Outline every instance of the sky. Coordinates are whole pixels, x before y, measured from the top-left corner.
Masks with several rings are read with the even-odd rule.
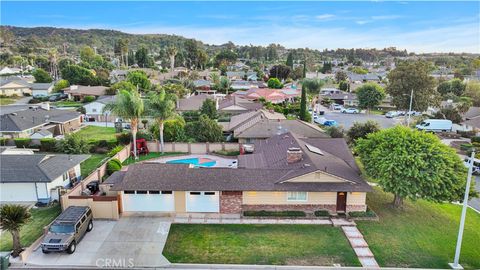
[[[374,1],[338,2],[288,2],[278,1],[256,2],[251,1],[235,2],[156,2],[152,1],[142,2],[115,1],[99,2],[95,1],[81,2],[66,1],[46,2],[7,1],[1,0],[0,24],[28,27],[43,26],[84,29],[112,29],[137,34],[174,34],[197,39],[209,44],[222,44],[230,41],[242,45],[267,45],[271,43],[277,43],[289,48],[335,49],[340,48],[374,48],[395,47],[419,53],[426,52],[461,52],[480,53],[480,1],[461,2]]]

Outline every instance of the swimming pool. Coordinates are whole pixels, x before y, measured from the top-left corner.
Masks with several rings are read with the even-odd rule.
[[[182,159],[166,161],[166,163],[171,164],[191,164],[195,166],[193,167],[210,167],[215,166],[216,162],[217,161],[207,158],[188,158],[186,159]]]

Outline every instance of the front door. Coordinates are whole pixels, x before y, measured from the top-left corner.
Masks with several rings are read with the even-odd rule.
[[[345,192],[338,192],[337,195],[337,204],[336,208],[337,212],[346,212],[346,201],[347,193]]]

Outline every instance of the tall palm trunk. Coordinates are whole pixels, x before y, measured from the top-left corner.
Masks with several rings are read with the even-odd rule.
[[[158,121],[159,125],[159,129],[160,145],[161,153],[164,154],[164,121],[162,120],[160,120]]]
[[[174,70],[175,59],[175,55],[171,54],[170,57],[170,67],[172,73]]]
[[[20,241],[20,235],[18,230],[12,230],[10,232],[12,236],[13,251],[12,254],[13,257],[16,257],[21,253],[22,249]]]
[[[136,160],[138,159],[137,152],[136,138],[138,127],[137,129],[138,119],[132,119],[131,122],[131,126],[133,142],[134,150],[134,160]]]

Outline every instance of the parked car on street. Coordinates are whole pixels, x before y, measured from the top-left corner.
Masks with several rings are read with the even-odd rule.
[[[56,94],[51,95],[48,99],[48,101],[53,102],[63,100],[68,98],[68,96],[69,95],[65,94],[58,93]]]
[[[343,113],[350,114],[358,114],[359,112],[359,110],[354,108],[344,108],[340,111]]]
[[[338,123],[334,120],[328,120],[324,117],[322,117],[314,116],[314,122],[321,125],[328,126],[336,126],[337,124]]]
[[[420,124],[416,125],[417,130],[422,130],[430,132],[444,132],[451,131],[453,126],[452,121],[443,119],[425,119],[427,120],[423,120]]]
[[[332,104],[331,107],[333,110],[341,110],[345,108],[341,105],[339,104]]]
[[[55,219],[50,226],[41,244],[42,251],[43,253],[58,252],[66,252],[70,254],[74,253],[76,249],[76,245],[81,241],[85,234],[93,229],[93,223],[92,221],[93,217],[92,210],[87,206],[70,206]]]
[[[473,167],[472,174],[476,175],[480,175],[480,159],[476,159],[476,157],[473,161]],[[470,166],[470,157],[468,157],[464,159],[464,163],[467,168]]]
[[[390,111],[386,113],[385,116],[387,118],[392,118],[397,117],[401,115],[401,112],[399,111]]]
[[[338,125],[336,121],[334,120],[328,120],[324,122],[323,125],[326,126],[336,126]]]

